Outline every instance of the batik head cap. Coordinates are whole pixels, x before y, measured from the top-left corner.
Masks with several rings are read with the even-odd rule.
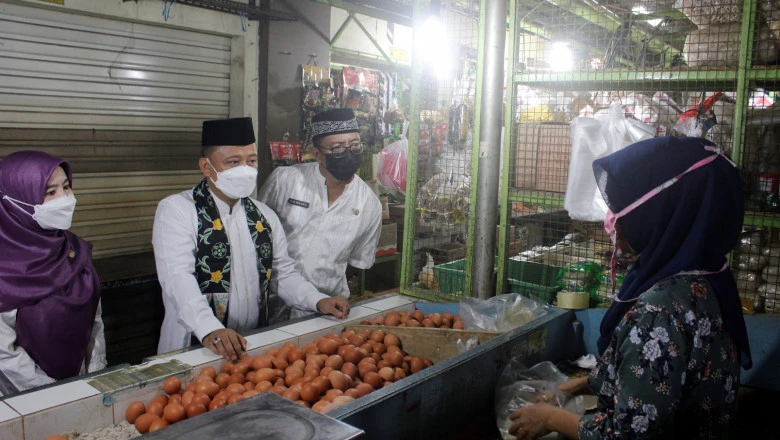
[[[359,127],[353,111],[353,109],[335,109],[329,110],[319,113],[312,118],[311,131],[312,140],[315,144],[321,138],[330,135],[349,133],[355,133],[359,132]]]
[[[202,147],[223,146],[243,146],[255,143],[256,141],[251,117],[236,118],[215,120],[204,121],[202,125]]]

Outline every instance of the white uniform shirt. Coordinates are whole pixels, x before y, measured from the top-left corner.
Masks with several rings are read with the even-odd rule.
[[[10,382],[20,391],[56,382],[53,378],[49,377],[35,362],[26,351],[16,343],[16,322],[17,310],[0,313],[0,368]],[[92,333],[87,349],[86,356],[80,374],[102,370],[107,367],[106,354],[106,346],[104,334],[104,325],[101,318],[102,310],[99,302],[93,326]]]
[[[192,333],[199,341],[210,333],[224,327],[214,314],[207,301],[206,296],[201,293],[195,274],[197,235],[197,214],[191,190],[164,198],[158,205],[153,226],[153,245],[158,276],[162,288],[165,311],[157,353],[163,353],[189,346]],[[246,213],[239,201],[235,204],[231,214],[229,206],[218,198],[214,197],[219,214],[228,238],[232,257],[227,327],[240,332],[257,328],[261,298],[256,253],[246,221]],[[318,301],[326,297],[295,271],[295,264],[287,252],[287,242],[283,228],[273,211],[261,203],[253,201],[271,227],[273,244],[272,280],[278,281],[280,298],[287,304],[297,309],[315,312]]]
[[[381,203],[369,186],[357,175],[346,186],[342,195],[329,207],[325,177],[321,174],[318,163],[308,163],[277,168],[262,187],[258,198],[276,212],[282,223],[288,238],[290,256],[295,260],[297,269],[322,292],[332,295],[350,296],[345,273],[347,264],[363,269],[373,266],[381,229]]]

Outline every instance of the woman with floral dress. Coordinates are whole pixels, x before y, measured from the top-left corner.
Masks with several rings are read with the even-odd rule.
[[[593,163],[596,180],[609,209],[605,226],[617,250],[640,255],[602,321],[598,347],[602,357],[588,377],[561,384],[562,390],[571,394],[594,392],[598,397],[597,413],[582,416],[545,404],[535,404],[516,411],[509,416],[514,423],[509,432],[521,439],[534,438],[556,430],[568,438],[592,439],[605,438],[727,438],[734,415],[741,366],[747,369],[753,366],[735,280],[726,263],[726,255],[739,241],[744,211],[740,177],[736,165],[719,149],[704,139],[665,137],[641,141]]]

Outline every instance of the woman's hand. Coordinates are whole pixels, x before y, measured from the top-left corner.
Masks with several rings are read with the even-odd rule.
[[[559,385],[559,390],[571,396],[575,396],[583,394],[593,394],[588,383],[587,375],[586,377],[582,377],[570,380]]]
[[[547,434],[551,432],[550,421],[552,414],[556,408],[550,405],[544,404],[533,404],[517,410],[510,414],[509,418],[513,423],[509,429],[509,433],[519,439],[534,439]]]

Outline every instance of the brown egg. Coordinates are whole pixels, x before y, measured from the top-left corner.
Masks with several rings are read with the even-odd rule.
[[[207,366],[200,371],[199,375],[203,376],[203,375],[211,377],[212,379],[216,377],[217,373],[215,369],[211,366]]]
[[[387,334],[385,337],[383,342],[385,346],[396,346],[400,347],[401,346],[401,342],[399,338],[396,335],[392,334]]]
[[[393,382],[400,380],[406,377],[407,375],[405,371],[401,368],[396,368],[394,369],[394,373]]]
[[[348,388],[344,393],[344,395],[353,398],[351,399],[356,399],[360,397],[361,397],[358,391],[354,388]]]
[[[435,325],[431,319],[425,318],[421,323],[423,327],[431,328],[436,326]]]
[[[168,394],[175,394],[179,392],[181,388],[181,383],[180,379],[174,376],[175,377],[170,377],[166,379],[163,383],[163,391]]]
[[[229,385],[235,383],[243,384],[246,380],[244,374],[240,373],[233,373],[227,380],[227,384]],[[196,387],[196,391],[200,389]]]
[[[135,420],[141,415],[145,413],[146,409],[143,403],[139,401],[135,401],[130,404],[127,408],[126,413],[126,420],[131,424],[135,423]]]
[[[306,358],[305,362],[307,366],[315,366],[321,369],[324,365],[325,361],[326,360],[319,356],[321,355],[318,355],[311,354],[306,356]],[[327,355],[326,358],[327,360]]]
[[[383,382],[382,378],[378,373],[374,372],[367,372],[363,377],[363,381],[369,385],[376,389],[380,388]]]
[[[256,383],[263,381],[270,381],[276,377],[276,373],[270,368],[261,368],[255,372],[254,378]]]
[[[337,397],[343,395],[343,391],[336,389],[331,389],[327,391],[323,397],[323,400],[327,400],[327,401],[331,402]]]
[[[453,322],[452,327],[454,329],[458,329],[463,330],[464,328],[463,322],[457,320]]]
[[[425,367],[428,368],[432,366],[434,364],[429,359],[425,358],[423,358],[424,364],[425,362]]]
[[[349,337],[350,344],[356,347],[359,347],[365,343],[365,338],[360,335],[356,334]]]
[[[329,372],[327,377],[330,382],[332,387],[339,390],[343,391],[347,389],[347,380],[344,374],[340,371],[334,371]]]
[[[284,387],[286,388],[285,380],[283,378],[279,378],[274,382],[274,386],[277,387]]]
[[[294,363],[295,361],[304,359],[305,355],[305,353],[296,347],[292,348],[288,351],[287,359],[289,363]]]
[[[272,357],[276,355],[279,351],[279,348],[273,347],[267,350],[266,349],[265,355],[271,356]]]
[[[329,356],[336,353],[338,349],[339,345],[337,342],[331,339],[322,339],[318,342],[317,346],[321,354],[325,354]]]
[[[344,364],[344,360],[341,356],[337,355],[332,355],[326,360],[325,365],[327,367],[329,367],[335,370],[340,370],[343,364]]]
[[[202,393],[196,393],[194,397],[193,398],[191,403],[198,403],[202,404],[207,407],[210,403],[211,402],[211,398],[207,395]]]
[[[337,406],[341,406],[346,404],[355,400],[356,399],[350,396],[344,395],[342,396],[338,396],[333,399],[333,403],[337,405]]]
[[[250,369],[250,365],[245,363],[239,363],[234,366],[232,373],[232,375],[241,374],[245,376],[249,370]]]
[[[420,322],[425,318],[422,312],[418,310],[416,310],[411,314],[412,319],[416,320],[416,321]]]
[[[410,319],[405,325],[407,327],[420,327],[420,322],[414,319]]]
[[[49,436],[44,440],[69,440],[68,437],[61,435],[54,435],[50,436]]]
[[[384,341],[385,333],[385,332],[381,330],[377,330],[371,333],[371,339],[372,341],[380,343]]]
[[[387,350],[388,349],[386,345],[384,343],[380,342],[376,342],[373,344],[374,348],[374,353],[380,355],[380,356],[384,354]]]
[[[424,369],[425,368],[425,364],[423,360],[419,357],[412,357],[410,361],[410,370],[412,374],[416,373]]]
[[[348,362],[347,362],[343,364],[341,368],[341,372],[350,377],[354,379],[357,375],[358,373],[358,369],[356,365],[352,363]]]
[[[243,399],[246,399],[262,393],[256,390],[249,390],[247,391],[241,395]]]
[[[358,372],[359,376],[364,378],[367,373],[375,373],[378,371],[378,367],[376,364],[368,363],[367,364],[363,364],[358,366]]]
[[[374,388],[370,385],[366,383],[358,383],[355,388],[359,395],[359,397],[361,397],[368,394],[373,391],[374,391]]]
[[[243,400],[243,396],[239,394],[232,394],[228,399],[226,404],[228,405],[233,404],[239,401]]]
[[[299,359],[295,361],[290,365],[292,366],[301,370],[302,370],[305,368],[306,364],[304,360],[303,359]]]
[[[159,415],[146,413],[139,416],[135,421],[135,426],[139,433],[144,434],[149,432],[150,427],[154,421],[160,419]]]
[[[374,325],[384,325],[385,319],[384,315],[379,315],[373,320]]]
[[[191,403],[195,395],[196,394],[192,391],[185,391],[182,395],[181,401],[177,403],[179,403],[186,407],[187,406]]]
[[[363,337],[363,338],[367,340],[371,338],[370,337],[373,331],[366,329],[360,331],[359,335]]]
[[[451,322],[449,319],[442,317],[441,322],[440,328],[450,328],[451,326]]]
[[[256,384],[255,389],[256,390],[260,392],[264,392],[269,390],[274,386],[268,381],[261,381]]]
[[[285,383],[287,386],[291,386],[296,380],[304,378],[303,377],[303,371],[295,369],[296,370],[291,370],[289,374],[287,374],[285,379]],[[291,399],[294,400],[299,400],[297,399]]]
[[[206,375],[201,375],[196,378],[195,382],[211,382],[215,381],[210,377]]]
[[[388,361],[395,367],[399,367],[403,364],[403,360],[404,356],[401,352],[389,352],[388,355]]]
[[[324,367],[320,370],[320,376],[326,376],[334,369],[331,367],[326,367],[328,366]]]
[[[149,433],[162,429],[170,425],[170,424],[166,419],[162,418],[158,418],[151,424],[148,430]]]
[[[304,345],[303,351],[306,355],[315,354],[319,354],[319,349],[316,344],[312,343],[311,343]]]
[[[301,398],[300,391],[290,388],[283,393],[282,396],[283,397],[289,400],[294,401],[298,400]]]
[[[380,369],[387,367],[392,367],[392,364],[387,360],[384,359],[377,363],[377,368]]]
[[[391,312],[386,316],[385,321],[385,325],[390,326],[398,326],[400,323],[400,315],[396,312]]]
[[[224,406],[227,405],[227,399],[214,399],[209,406],[209,411],[212,411],[216,409]]]
[[[151,401],[160,403],[163,407],[168,404],[168,400],[169,400],[168,396],[164,395],[158,395]]]
[[[283,370],[289,366],[289,364],[286,359],[287,358],[274,357],[272,360],[273,367],[276,369],[280,369]]]
[[[240,358],[239,363],[242,364],[250,365],[253,359],[253,357],[249,355],[244,355]]]
[[[230,384],[226,389],[229,394],[241,394],[246,391],[243,385],[241,384]]]
[[[374,350],[374,345],[373,341],[370,341],[363,344],[359,347],[360,350],[364,350],[370,355]]]
[[[379,376],[386,381],[392,381],[394,376],[394,369],[391,367],[383,367],[385,368],[381,368],[378,372]]]
[[[324,413],[325,411],[324,410],[327,406],[331,404],[331,402],[324,399],[313,404],[312,407],[313,410],[319,413]]]
[[[261,355],[254,357],[250,365],[253,370],[258,370],[264,368],[270,368],[272,365],[272,357],[265,355]]]
[[[274,386],[270,391],[281,396],[286,392],[288,388],[284,386],[280,385],[276,385],[278,386]]]
[[[225,362],[220,366],[220,371],[221,373],[225,373],[229,375],[232,374],[233,366],[233,364],[229,362]]]
[[[428,315],[428,319],[430,319],[436,327],[440,326],[442,322],[442,320],[441,315],[437,313],[433,313]]]
[[[146,411],[147,414],[152,414],[158,417],[162,417],[163,413],[164,407],[159,401],[153,401],[147,406]]]
[[[200,403],[192,403],[185,408],[187,417],[191,418],[206,412],[208,411],[208,407]]]
[[[442,319],[446,319],[450,321],[454,320],[453,319],[453,315],[452,314],[448,312],[441,313]]]
[[[327,377],[323,377],[322,376],[315,378],[311,383],[316,386],[317,386],[318,389],[320,394],[325,393],[326,391],[332,387],[330,382]]]
[[[317,385],[313,383],[305,384],[300,393],[301,398],[305,401],[310,402],[308,403],[313,403],[319,400],[320,395],[320,391]]]
[[[178,404],[170,404],[165,407],[163,417],[170,423],[176,423],[186,418],[186,413],[185,409],[182,405]],[[192,402],[195,403],[195,401]]]
[[[223,388],[227,385],[227,381],[230,376],[228,374],[224,373],[220,373],[214,378],[214,382],[221,388]],[[194,386],[192,391],[194,392]],[[189,390],[189,385],[188,388]]]

